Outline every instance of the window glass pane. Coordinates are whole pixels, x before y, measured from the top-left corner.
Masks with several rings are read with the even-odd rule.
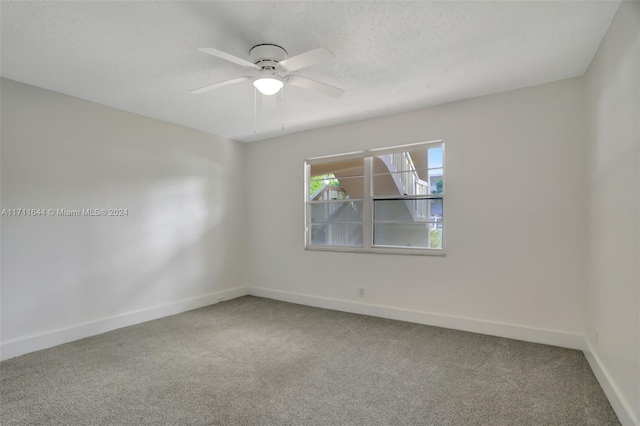
[[[311,200],[324,200],[353,198],[363,198],[363,186],[364,158],[338,161],[333,161],[320,164],[314,164],[310,166],[309,195]]]
[[[342,177],[346,177],[363,176],[364,172],[364,158],[357,158],[355,159],[336,161],[331,161],[324,163],[310,165],[310,176],[313,177],[326,174],[332,174],[339,178]]]
[[[429,216],[429,222],[435,222],[440,224],[440,228],[442,227],[443,215],[443,199],[434,199],[430,200],[429,209],[430,207]]]
[[[362,201],[356,201],[352,202],[331,202],[310,204],[311,216],[311,223],[328,222],[362,222]]]
[[[442,224],[440,222],[439,226],[439,228],[431,226],[430,227],[429,231],[430,241],[430,248],[438,249],[442,249],[442,232],[443,232],[442,228]]]
[[[428,168],[432,169],[433,168],[443,168],[442,146],[437,147],[431,148],[428,151]]]
[[[373,157],[373,174],[401,172],[400,173],[412,171],[417,173],[418,177],[423,180],[427,181],[427,171],[428,167],[427,156],[427,148],[421,148],[414,150],[381,155]]]
[[[424,222],[438,222],[442,223],[443,214],[442,199],[412,199],[408,200],[374,200],[374,221]]]
[[[333,223],[329,224],[311,224],[310,245],[344,246],[359,247],[363,247],[363,229],[362,224],[342,223]]]
[[[443,193],[443,169],[437,169],[429,170],[429,188],[431,194],[439,194]]]
[[[311,200],[318,199],[341,199],[346,198],[341,182],[332,174],[326,174],[310,178],[309,184],[309,195]]]
[[[362,199],[364,194],[363,190],[364,188],[363,177],[338,177],[332,174],[328,174],[309,178],[309,196],[311,201],[324,200],[355,199]]]
[[[416,172],[402,172],[400,173],[391,173],[374,175],[372,178],[373,184],[373,192],[374,196],[412,195],[426,195],[430,193],[427,181],[421,179]]]
[[[435,224],[427,223],[422,224],[418,223],[376,223],[374,226],[374,245],[381,246],[407,247],[424,248],[442,248],[442,229],[434,228]]]

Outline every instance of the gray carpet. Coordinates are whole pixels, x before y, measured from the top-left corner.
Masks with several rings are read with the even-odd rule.
[[[572,350],[428,326],[313,308],[247,296],[231,301],[122,329],[1,362],[1,425],[133,425],[140,424],[177,425],[470,425],[618,425],[619,423],[581,352]]]

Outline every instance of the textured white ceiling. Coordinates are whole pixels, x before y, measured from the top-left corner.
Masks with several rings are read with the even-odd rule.
[[[95,2],[1,2],[1,70],[4,77],[150,117],[243,141],[254,141],[273,136],[412,109],[583,75],[618,7],[619,1],[405,2]],[[245,68],[196,51],[200,47],[214,47],[248,59],[249,48],[262,42],[282,45],[292,56],[323,45],[336,53],[336,60],[297,71],[301,75],[347,89],[342,98],[332,99],[294,87],[287,88],[283,105],[258,107],[258,132],[254,134],[254,90],[250,82],[225,87],[200,95],[189,94],[189,89],[247,74]]]

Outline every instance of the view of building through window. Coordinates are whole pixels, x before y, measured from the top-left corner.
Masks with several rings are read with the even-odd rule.
[[[308,248],[353,248],[359,251],[374,251],[378,248],[435,250],[442,251],[444,247],[443,239],[444,225],[443,219],[444,179],[443,142],[435,142],[402,148],[385,150],[378,155],[370,155],[359,158],[337,156],[316,161],[310,159],[307,164],[308,197],[307,204],[306,244]]]

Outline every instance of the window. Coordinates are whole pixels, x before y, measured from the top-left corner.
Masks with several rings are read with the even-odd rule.
[[[308,159],[305,163],[305,232],[305,245],[307,249],[322,250],[421,254],[444,254],[444,217],[443,212],[444,190],[444,145],[442,141],[437,141],[327,157]]]

